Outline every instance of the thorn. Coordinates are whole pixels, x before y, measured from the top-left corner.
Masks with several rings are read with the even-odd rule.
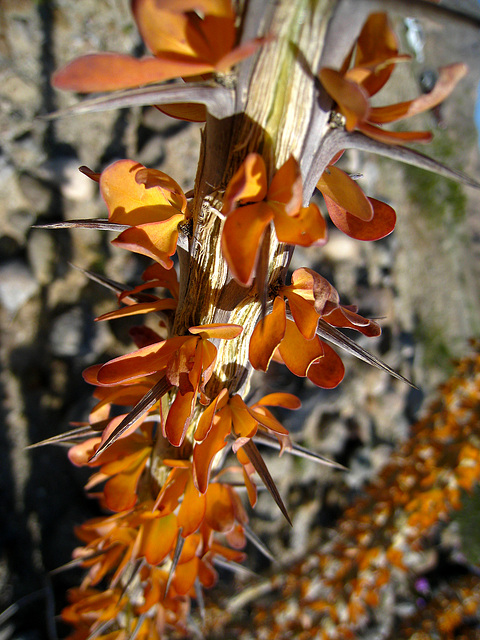
[[[249,440],[243,447],[245,452],[252,463],[255,469],[269,491],[288,523],[293,526],[292,522],[282,499],[266,465],[253,440]]]
[[[182,527],[180,527],[178,531],[178,535],[174,552],[174,554],[167,581],[164,594],[164,599],[166,598],[172,581],[174,576],[175,571],[184,545],[185,540],[182,535]]]
[[[128,429],[144,414],[151,409],[162,396],[170,390],[173,386],[164,375],[143,397],[135,406],[132,410],[113,431],[107,439],[98,449],[95,453],[88,461],[93,462],[123,434]]]

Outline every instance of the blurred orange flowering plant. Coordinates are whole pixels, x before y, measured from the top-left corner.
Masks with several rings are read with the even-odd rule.
[[[93,54],[73,61],[54,75],[53,85],[80,92],[123,91],[87,100],[69,111],[153,104],[173,117],[206,122],[195,188],[186,195],[172,177],[131,160],[120,160],[97,173],[83,166],[82,171],[98,184],[108,210],[108,219],[64,222],[55,227],[94,227],[119,233],[112,244],[155,261],[143,274],[143,283],[132,288],[97,275],[86,273],[117,292],[120,309],[101,315],[100,321],[135,315],[156,314],[158,328],[136,327],[131,332],[136,350],[85,370],[84,379],[95,387],[96,404],[87,423],[65,435],[65,441],[77,440],[68,453],[73,464],[97,468],[86,488],[102,487],[96,495],[109,514],[78,527],[81,544],[74,555],[87,571],[81,587],[72,591],[62,618],[74,627],[71,639],[163,638],[171,629],[188,634],[191,597],[202,611],[202,590],[216,583],[215,562],[236,569],[250,534],[247,514],[232,477],[241,476],[252,508],[257,496],[255,473],[262,480],[289,522],[287,509],[256,444],[264,443],[335,466],[317,454],[298,447],[269,408],[299,409],[299,399],[280,390],[253,402],[248,397],[253,369],[266,371],[272,359],[285,364],[292,373],[328,390],[337,386],[344,376],[344,364],[329,343],[402,378],[338,329],[351,328],[369,337],[380,335],[379,325],[359,315],[355,306],[341,304],[337,291],[320,275],[305,267],[295,270],[286,284],[289,263],[295,246],[321,246],[327,241],[327,226],[318,205],[309,201],[317,185],[334,225],[355,239],[376,240],[388,235],[395,226],[395,212],[389,205],[365,196],[354,179],[335,165],[345,149],[358,147],[398,158],[388,144],[429,138],[429,134],[388,132],[382,125],[430,108],[446,97],[466,69],[456,64],[441,72],[439,86],[427,96],[389,107],[371,107],[370,98],[387,82],[396,64],[404,59],[385,13],[369,14],[368,2],[359,1],[345,18],[345,1],[303,3],[299,1],[232,3],[228,0],[131,0],[133,16],[152,57],[138,59],[122,54]],[[471,180],[413,151],[404,150],[401,159],[474,185]],[[239,463],[224,467],[230,448]],[[168,289],[171,297],[158,297],[156,288]],[[344,36],[332,43],[339,28]]]

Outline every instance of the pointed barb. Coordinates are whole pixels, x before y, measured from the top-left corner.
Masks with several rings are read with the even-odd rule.
[[[164,375],[152,388],[135,406],[132,411],[128,414],[89,460],[89,462],[93,462],[123,434],[128,429],[143,415],[153,407],[163,395],[169,391],[173,386]]]
[[[341,348],[358,358],[377,368],[387,372],[393,377],[407,384],[416,390],[417,388],[412,382],[394,370],[381,360],[360,346],[336,328],[330,325],[321,318],[318,323],[317,334],[320,338],[330,342],[336,346]]]
[[[243,525],[245,535],[248,541],[252,543],[262,554],[274,564],[279,564],[277,560],[272,553],[265,544],[255,533],[248,525]]]
[[[75,220],[70,220],[61,222],[33,225],[33,228],[52,229],[78,228],[95,229],[111,231],[114,231],[119,233],[129,228],[129,225],[125,225],[111,222],[105,219],[79,219]]]
[[[478,189],[480,188],[480,182],[472,178],[461,172],[451,168],[421,153],[400,145],[390,145],[380,141],[375,140],[359,132],[349,132],[337,130],[335,134],[336,141],[338,142],[339,148],[356,149],[376,154],[385,157],[426,170],[459,183]]]
[[[348,471],[348,469],[339,463],[331,460],[314,451],[297,444],[292,444],[292,446],[285,448],[285,453],[313,461],[319,464],[323,465],[344,471]],[[277,450],[281,450],[281,445],[275,437],[258,431],[254,438],[255,442],[261,444],[268,446]]]
[[[212,115],[220,119],[234,114],[234,92],[220,85],[201,83],[189,83],[180,85],[152,85],[115,92],[93,98],[89,98],[67,108],[39,117],[44,120],[51,120],[67,116],[85,114],[123,108],[184,103],[203,104]]]
[[[249,440],[243,447],[244,450],[255,469],[275,501],[280,510],[289,524],[293,526],[292,522],[282,499],[274,481],[258,449],[253,441]]]
[[[51,437],[29,445],[25,449],[33,449],[52,444],[63,445],[69,446],[76,443],[79,440],[98,435],[98,432],[94,431],[89,424]]]

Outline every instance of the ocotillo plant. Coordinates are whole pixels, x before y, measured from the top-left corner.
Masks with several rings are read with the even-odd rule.
[[[100,320],[155,313],[157,329],[140,326],[130,332],[136,349],[109,362],[88,368],[83,377],[94,386],[96,403],[87,423],[54,440],[72,444],[68,455],[74,464],[96,468],[86,490],[103,485],[97,496],[109,514],[77,528],[82,545],[74,556],[88,571],[80,587],[70,592],[70,603],[61,616],[75,628],[71,638],[160,638],[174,630],[188,633],[192,597],[202,611],[202,590],[216,583],[215,562],[239,563],[249,532],[246,512],[234,486],[241,477],[252,506],[256,503],[255,472],[268,489],[288,521],[288,512],[256,444],[259,440],[286,452],[327,460],[294,444],[269,407],[299,408],[298,398],[280,390],[253,403],[248,397],[253,369],[266,371],[272,359],[320,387],[330,389],[341,383],[345,367],[330,343],[399,378],[403,378],[340,331],[348,327],[369,336],[379,336],[379,325],[359,315],[355,307],[341,304],[338,293],[323,276],[305,267],[287,273],[295,246],[322,246],[327,240],[325,217],[311,199],[315,187],[322,193],[330,219],[342,232],[361,241],[377,240],[393,232],[396,216],[391,206],[364,195],[355,180],[335,165],[345,149],[356,148],[401,160],[473,186],[476,182],[404,146],[408,142],[429,141],[431,134],[424,131],[394,131],[383,126],[434,107],[446,98],[467,70],[461,62],[442,69],[432,92],[402,103],[373,107],[371,100],[389,80],[396,64],[405,60],[384,10],[405,3],[350,0],[249,0],[132,0],[133,17],[152,56],[139,59],[114,53],[99,53],[74,60],[53,77],[54,87],[85,93],[111,90],[116,93],[82,102],[73,112],[138,105],[155,105],[171,117],[205,123],[194,190],[185,194],[172,176],[129,159],[120,160],[98,172],[84,167],[82,171],[98,184],[108,210],[108,219],[65,222],[56,227],[91,227],[119,233],[112,244],[153,259],[135,288],[88,273],[118,294],[119,309],[103,315]],[[407,2],[409,10],[447,16],[445,10],[429,2]],[[237,469],[223,469],[230,448],[239,462]]]

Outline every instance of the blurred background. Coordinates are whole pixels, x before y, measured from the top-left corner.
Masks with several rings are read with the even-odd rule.
[[[133,322],[94,323],[94,317],[116,307],[116,298],[85,278],[72,264],[129,284],[135,283],[147,262],[111,246],[109,234],[93,230],[48,230],[31,228],[36,224],[107,215],[96,185],[77,170],[83,164],[98,172],[117,159],[130,158],[170,174],[186,191],[193,187],[202,127],[171,119],[151,107],[71,117],[48,123],[38,117],[76,102],[77,97],[53,91],[48,81],[53,71],[81,54],[107,50],[142,55],[144,50],[129,13],[128,0],[55,0],[0,0],[0,385],[2,401],[0,412],[0,611],[15,602],[17,613],[0,618],[0,639],[42,640],[65,636],[66,630],[54,620],[65,603],[65,590],[79,583],[81,573],[76,569],[52,575],[51,571],[68,562],[76,544],[73,526],[99,513],[96,504],[83,495],[86,473],[69,465],[65,450],[52,447],[28,450],[26,446],[67,430],[71,422],[85,420],[91,403],[91,389],[82,381],[81,370],[133,348],[127,331]],[[295,440],[350,467],[349,473],[332,472],[312,464],[267,456],[268,464],[294,520],[293,530],[287,528],[269,496],[261,494],[251,525],[276,556],[292,560],[317,541],[388,458],[395,445],[405,439],[433,390],[452,371],[452,360],[468,351],[468,338],[480,335],[480,193],[423,171],[355,152],[346,154],[341,167],[363,176],[359,181],[366,194],[389,203],[397,210],[397,228],[390,237],[372,244],[352,240],[331,227],[329,243],[321,250],[296,250],[291,268],[310,266],[332,281],[344,303],[357,304],[363,315],[379,318],[384,332],[380,339],[359,342],[416,384],[418,391],[345,356],[346,378],[336,391],[322,391],[276,366],[255,381],[266,392],[281,388],[302,396],[303,408],[293,416],[282,415]],[[406,14],[393,20],[403,51],[412,55],[412,62],[399,65],[386,90],[377,96],[380,104],[408,99],[430,89],[440,66],[464,60],[471,70],[444,105],[407,123],[408,128],[431,129],[436,137],[422,151],[474,177],[479,175],[479,150],[474,118],[480,71],[480,32],[457,26],[454,21],[413,20]],[[259,572],[267,566],[252,549],[251,564]]]

